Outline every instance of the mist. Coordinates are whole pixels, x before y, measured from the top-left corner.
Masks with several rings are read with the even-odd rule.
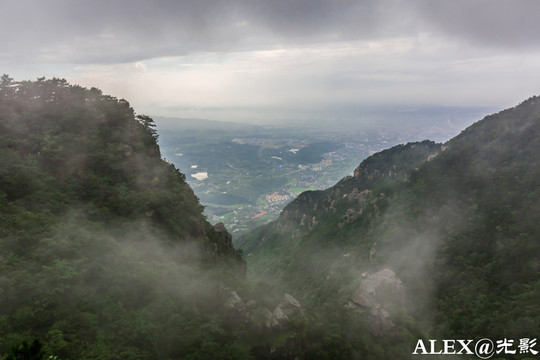
[[[526,333],[535,332],[534,316],[516,309],[512,304],[528,302],[520,296],[506,290],[533,279],[531,263],[527,260],[513,271],[505,266],[516,249],[531,246],[536,242],[528,233],[516,234],[532,213],[519,210],[527,201],[526,192],[505,192],[507,176],[531,161],[530,155],[518,155],[520,146],[526,148],[537,142],[524,134],[537,126],[536,98],[532,98],[515,107],[485,118],[466,129],[445,144],[426,142],[399,145],[368,157],[354,172],[354,176],[345,178],[326,191],[305,192],[283,210],[278,220],[240,239],[238,245],[244,249],[251,267],[250,276],[254,278],[262,277],[279,287],[287,288],[329,324],[339,318],[348,330],[350,325],[337,314],[342,310],[350,319],[361,313],[367,326],[361,331],[392,340],[395,347],[411,354],[418,339],[524,337]],[[506,308],[514,315],[504,315],[505,325],[493,319],[491,308]],[[352,343],[360,341],[346,331],[342,336]]]
[[[235,282],[242,282],[246,264],[232,246],[226,230],[209,224],[202,214],[202,208],[182,173],[161,158],[152,118],[135,115],[128,102],[104,95],[97,89],[85,89],[60,79],[18,82],[3,75],[0,90],[1,134],[0,185],[2,224],[0,231],[0,294],[2,326],[5,333],[0,342],[2,356],[16,356],[30,352],[37,360],[47,356],[63,358],[122,358],[179,358],[191,353],[229,351],[236,342],[221,335],[237,322],[223,305],[230,296]]]
[[[36,358],[136,360],[149,359],[390,359],[409,358],[417,339],[452,338],[533,339],[538,330],[539,265],[538,196],[538,98],[532,98],[511,109],[478,120],[538,93],[540,6],[536,0],[374,1],[339,2],[330,0],[135,1],[23,0],[1,2],[3,42],[1,53],[0,110],[0,357],[16,358],[36,349]],[[189,171],[221,162],[228,172],[221,173],[224,187],[208,182],[215,196],[199,193]],[[313,156],[320,165],[291,161],[289,169],[280,162],[310,145],[327,141],[344,147],[341,153]],[[281,177],[278,189],[266,187],[272,180],[265,169],[309,179],[324,173],[325,180],[296,183]],[[273,206],[275,220],[259,208],[265,195],[291,199],[283,209]],[[225,158],[237,144],[254,166],[248,172]],[[177,149],[191,137],[188,150],[215,150],[204,161]],[[227,199],[210,214],[199,199]],[[327,165],[333,163],[337,184],[316,192],[329,184]],[[233,213],[234,230],[225,230],[225,213]],[[255,181],[241,182],[243,172],[252,174]],[[279,140],[255,147],[261,138]],[[247,229],[246,219],[262,227]]]

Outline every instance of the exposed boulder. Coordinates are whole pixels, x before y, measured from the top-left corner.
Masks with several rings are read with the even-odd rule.
[[[364,289],[360,287],[355,291],[355,292],[352,297],[352,300],[354,303],[363,307],[372,308],[374,308],[377,304],[373,296]]]
[[[362,214],[363,210],[362,208],[361,208],[357,210],[350,208],[349,208],[341,218],[341,220],[338,224],[338,227],[341,228],[347,224],[353,222]]]
[[[250,323],[260,329],[265,328],[272,331],[279,331],[287,328],[291,321],[298,320],[302,321],[306,320],[304,311],[300,303],[294,297],[289,294],[285,293],[279,304],[271,311],[267,307],[252,300],[246,302],[232,289],[220,286],[219,291],[223,300],[223,307],[227,309],[232,319],[240,323]]]
[[[124,144],[122,147],[122,151],[123,151],[125,156],[128,157],[129,157],[133,154],[133,150],[131,146],[127,144]]]
[[[377,291],[379,291],[383,288],[393,290],[394,295],[402,297],[403,293],[403,288],[401,280],[397,278],[396,274],[390,269],[387,268],[369,275],[364,272],[362,281],[359,288],[365,290],[369,293],[377,297]]]
[[[358,188],[353,188],[353,190],[348,194],[343,195],[344,198],[353,199],[357,200],[359,204],[362,204],[370,198],[372,194],[372,191],[368,189],[362,190],[364,191],[359,191]]]
[[[290,321],[286,314],[283,311],[281,307],[281,305],[279,305],[274,311],[272,314],[273,315],[273,319],[278,320],[276,321],[280,324],[283,324]]]
[[[279,305],[275,308],[273,312],[268,311],[267,314],[266,324],[267,328],[278,328],[287,325],[291,320],[300,318],[304,321],[305,317],[304,311],[300,304],[292,295],[285,293],[283,298]]]
[[[345,305],[349,308],[361,309],[367,316],[371,332],[377,336],[387,335],[394,327],[389,312],[383,308],[381,304],[388,304],[402,301],[404,292],[402,284],[393,271],[389,269],[385,269],[370,275],[366,273],[362,274],[362,279],[359,286],[353,294],[351,298],[352,301]]]
[[[282,303],[285,307],[289,308],[290,307],[297,309],[301,309],[301,306],[299,302],[291,295],[287,293],[285,293],[284,296]]]
[[[244,302],[236,292],[237,291],[229,291],[224,303],[224,307],[230,310],[233,310],[240,313],[244,313],[246,310],[246,305]]]

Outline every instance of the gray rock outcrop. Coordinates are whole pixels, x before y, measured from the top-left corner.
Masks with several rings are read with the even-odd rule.
[[[275,308],[273,312],[267,311],[266,328],[278,328],[287,325],[292,319],[297,318],[305,319],[305,315],[303,310],[300,304],[292,295],[285,293],[283,298],[279,305]]]
[[[236,292],[237,291],[232,291],[232,290],[228,292],[228,295],[224,303],[225,308],[236,311],[240,313],[244,313],[246,310],[246,305],[244,302]]]
[[[389,312],[380,304],[385,304],[401,302],[404,295],[404,290],[401,282],[393,271],[389,269],[385,269],[370,275],[366,273],[362,274],[362,279],[359,286],[353,294],[350,302],[346,305],[349,308],[362,310],[368,316],[368,323],[371,331],[374,335],[379,336],[386,335],[393,329],[394,325],[391,320]]]

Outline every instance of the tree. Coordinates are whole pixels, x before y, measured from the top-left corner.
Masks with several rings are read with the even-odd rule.
[[[8,74],[3,74],[1,78],[0,88],[1,87],[6,87],[12,84],[13,78],[10,78]]]
[[[30,344],[24,340],[20,345],[13,346],[10,351],[5,358],[5,360],[42,360],[45,355],[42,344],[38,339],[34,339],[34,341]]]
[[[155,130],[156,125],[154,121],[150,116],[146,115],[138,115],[137,114],[136,119],[145,129],[147,131],[151,134],[153,138],[157,140],[158,136],[156,128]]]

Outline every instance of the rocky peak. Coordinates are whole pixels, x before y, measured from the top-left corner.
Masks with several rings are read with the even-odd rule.
[[[247,264],[242,257],[242,250],[236,250],[232,242],[232,235],[227,230],[223,223],[219,223],[207,230],[207,235],[210,242],[210,249],[216,254],[227,255],[236,260],[235,266],[232,267],[236,275],[240,275],[241,277],[245,277],[247,270]]]
[[[232,235],[228,232],[223,223],[218,223],[213,226],[214,231],[217,235],[217,240],[216,245],[220,253],[227,253],[234,254],[235,250],[232,241]]]

